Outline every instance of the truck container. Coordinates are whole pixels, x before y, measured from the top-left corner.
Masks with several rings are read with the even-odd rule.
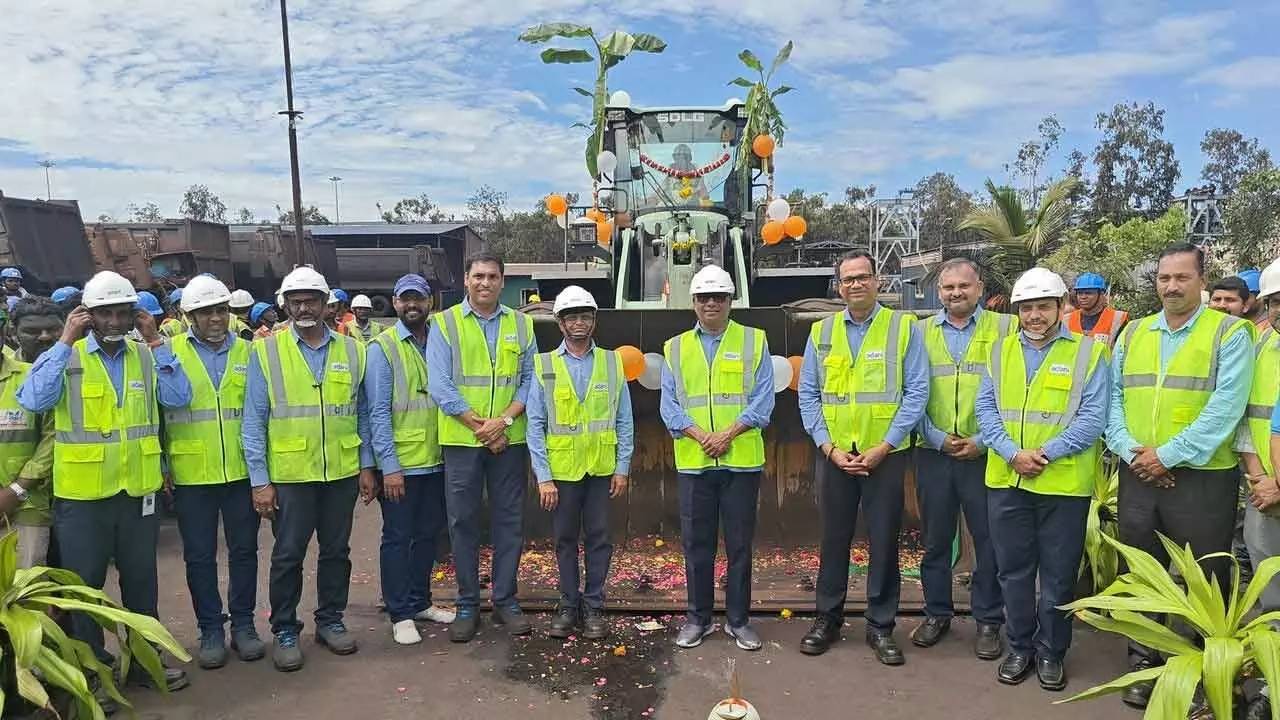
[[[0,267],[16,266],[24,273],[23,285],[30,292],[47,296],[54,289],[67,285],[81,286],[95,271],[95,263],[85,239],[85,229],[77,201],[45,201],[6,197],[0,191]]]
[[[292,228],[278,225],[232,225],[230,229],[233,273],[236,286],[250,292],[256,299],[271,302],[284,277],[296,266],[309,264],[327,277],[336,277],[337,262],[331,239],[316,238],[308,231],[304,230],[302,257],[299,258]]]
[[[387,316],[394,314],[391,302],[395,282],[404,275],[414,273],[422,275],[432,286],[437,308],[441,306],[441,288],[451,287],[455,282],[449,269],[445,250],[424,245],[405,248],[335,248],[338,284],[351,295],[364,294],[370,296],[374,315]]]
[[[212,273],[234,288],[230,236],[226,225],[186,219],[164,223],[100,223],[86,227],[90,250],[99,269],[112,269],[131,281],[138,289],[148,289],[166,294],[176,287],[182,287],[193,277],[204,272]]]

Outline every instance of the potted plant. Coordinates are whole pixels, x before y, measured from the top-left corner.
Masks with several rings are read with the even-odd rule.
[[[1180,548],[1163,535],[1158,536],[1185,583],[1185,589],[1149,554],[1103,534],[1102,540],[1116,549],[1129,570],[1101,592],[1062,607],[1083,621],[1102,630],[1120,634],[1163,653],[1167,659],[1163,666],[1135,671],[1059,702],[1074,702],[1117,692],[1138,682],[1156,681],[1144,718],[1155,720],[1182,720],[1188,717],[1198,688],[1202,688],[1204,701],[1215,718],[1226,720],[1235,717],[1239,682],[1260,673],[1271,688],[1280,686],[1280,635],[1271,625],[1280,619],[1280,612],[1266,612],[1246,622],[1246,616],[1258,600],[1265,586],[1280,570],[1280,556],[1268,558],[1258,568],[1252,581],[1240,592],[1238,563],[1230,553],[1215,553],[1199,559],[1226,557],[1233,563],[1229,598],[1225,598],[1216,579],[1207,578],[1189,546]],[[1203,647],[1142,613],[1166,615],[1170,620],[1182,620],[1203,642]],[[1273,705],[1272,718],[1280,718],[1280,705]]]
[[[192,658],[156,618],[127,611],[101,591],[84,585],[80,577],[70,571],[45,567],[17,568],[17,532],[7,532],[0,540],[0,717],[66,717],[102,719],[106,717],[95,699],[87,674],[92,672],[108,695],[123,707],[132,707],[117,689],[112,668],[99,661],[86,643],[69,637],[50,613],[80,612],[90,616],[117,639],[119,647],[119,677],[126,677],[133,662],[137,662],[156,682],[157,687],[165,688],[164,671],[157,647],[185,663]]]

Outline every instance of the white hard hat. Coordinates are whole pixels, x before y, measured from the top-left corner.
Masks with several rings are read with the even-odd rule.
[[[326,280],[321,274],[309,267],[303,266],[293,270],[283,279],[279,295],[286,295],[291,292],[300,291],[308,291],[329,294],[330,290]]]
[[[132,283],[116,272],[110,271],[100,271],[91,278],[85,285],[82,296],[82,304],[87,308],[92,308],[122,304],[135,304],[138,300],[138,295]]]
[[[336,293],[330,290],[328,296],[327,303],[325,304],[332,305],[341,302]]]
[[[732,295],[735,289],[731,276],[721,267],[714,265],[706,265],[695,274],[690,283],[690,293],[694,295],[726,293]]]
[[[556,296],[553,306],[553,313],[558,316],[565,310],[583,308],[598,309],[598,305],[593,295],[580,286],[571,285],[566,287]]]
[[[191,279],[183,290],[180,302],[182,312],[188,312],[229,302],[233,296],[225,284],[215,278],[206,276],[198,276]]]
[[[362,294],[358,294],[352,299],[350,307],[353,309],[359,308],[372,309],[371,299],[366,295]]]
[[[230,306],[237,309],[246,308],[250,308],[255,304],[255,300],[252,295],[247,291],[242,289],[238,289],[230,294]]]
[[[1067,288],[1061,276],[1045,268],[1035,267],[1024,272],[1014,284],[1009,302],[1016,304],[1023,301],[1048,298],[1061,299],[1067,294]]]
[[[1280,260],[1276,260],[1263,269],[1260,276],[1258,297],[1261,299],[1280,292]]]

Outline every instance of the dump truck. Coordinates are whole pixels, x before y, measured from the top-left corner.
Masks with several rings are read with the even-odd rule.
[[[23,285],[30,292],[47,296],[56,288],[68,285],[80,285],[95,272],[95,263],[86,241],[84,225],[78,204],[75,200],[42,201],[7,197],[0,191],[0,267],[16,266],[24,273]]]
[[[247,290],[257,299],[272,302],[283,278],[298,265],[310,265],[328,277],[336,276],[337,262],[332,239],[314,237],[309,231],[304,230],[302,253],[300,257],[292,227],[277,225],[231,225],[230,229],[232,273],[236,287]]]
[[[97,223],[86,227],[90,250],[99,269],[112,269],[128,279],[138,288],[152,291],[164,296],[176,288],[183,287],[191,278],[207,271],[234,286],[230,237],[226,225],[186,219],[162,223]]]
[[[426,245],[417,245],[409,248],[336,248],[338,285],[351,295],[364,294],[370,297],[374,316],[390,316],[395,315],[391,300],[395,283],[403,275],[414,273],[422,275],[432,287],[435,294],[436,307],[440,307],[442,288],[453,287],[454,279],[444,250]]]

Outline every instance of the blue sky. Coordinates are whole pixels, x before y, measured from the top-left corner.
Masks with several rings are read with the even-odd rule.
[[[343,220],[370,220],[401,196],[426,193],[445,207],[460,209],[473,188],[487,183],[509,193],[512,206],[525,207],[550,190],[586,190],[582,133],[568,126],[586,115],[586,102],[568,88],[589,83],[592,66],[542,66],[536,49],[514,39],[529,24],[565,20],[658,34],[670,44],[663,55],[636,54],[612,72],[611,88],[627,90],[638,105],[718,105],[738,92],[725,83],[743,70],[735,55],[745,47],[768,59],[789,38],[797,47],[779,79],[797,90],[779,99],[791,129],[778,155],[780,187],[839,193],[845,186],[875,184],[885,196],[937,170],[954,173],[965,188],[978,189],[985,177],[1005,178],[1005,167],[1045,114],[1055,113],[1067,130],[1060,154],[1094,146],[1093,116],[1119,102],[1152,100],[1166,109],[1166,130],[1183,168],[1179,189],[1197,184],[1202,161],[1197,146],[1206,128],[1233,127],[1280,152],[1280,53],[1273,48],[1280,3],[1242,0],[1207,5],[1179,0],[792,0],[708,0],[695,4],[619,0],[604,9],[574,0],[363,0],[293,0],[290,11],[305,197],[333,217],[332,175],[339,175]],[[278,4],[273,0],[25,2],[0,0],[0,65],[6,69],[0,115],[0,191],[19,197],[44,196],[44,173],[35,162],[51,157],[54,196],[78,198],[88,219],[152,200],[173,215],[188,184],[207,183],[231,208],[248,207],[265,217],[290,201],[281,62]]]

